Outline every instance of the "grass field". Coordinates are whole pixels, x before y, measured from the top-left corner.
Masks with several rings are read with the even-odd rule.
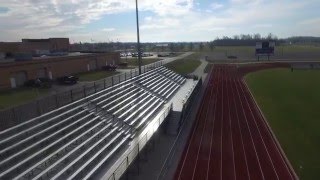
[[[162,60],[161,58],[142,58],[142,65],[146,65],[149,64]],[[138,58],[130,58],[127,60],[128,64],[128,66],[138,66]],[[123,62],[127,62],[126,61],[125,59],[120,60]]]
[[[283,46],[278,46],[278,48],[277,48],[279,51],[283,49],[284,53],[289,53],[293,52],[298,53],[306,53],[319,52],[320,50],[320,46],[304,45],[289,45],[285,46],[285,45]]]
[[[49,90],[47,89],[40,89],[34,88],[36,89],[26,88],[22,88],[17,90],[13,90],[2,92],[0,92],[0,109],[3,109],[11,107],[31,101],[35,99],[40,96],[45,95],[47,94]]]
[[[185,75],[191,73],[200,65],[201,65],[201,61],[198,59],[201,57],[201,53],[195,53],[191,55],[184,58],[173,61],[167,64],[165,64],[166,67],[180,74]]]
[[[282,54],[282,50],[285,53],[289,53],[293,52],[298,53],[296,52],[305,53],[319,52],[320,48],[320,46],[308,45],[279,45],[281,46],[276,46],[275,51],[280,53],[281,52]],[[255,49],[255,46],[216,46],[213,50],[213,52],[229,52],[227,51],[234,52],[239,52],[250,53],[254,53]],[[209,52],[212,50],[206,49],[207,52]]]
[[[207,54],[209,62],[224,62],[226,61],[231,62],[256,61],[255,50],[255,46],[217,46],[211,51],[202,52]],[[280,46],[276,46],[274,54],[271,58],[271,60],[283,59],[288,60],[320,60],[320,46],[312,45],[282,45]],[[229,56],[235,56],[237,59],[230,59]],[[261,59],[266,61],[266,57]]]
[[[288,158],[292,164],[298,176],[303,180],[309,180],[320,179],[320,105],[320,71],[316,70],[297,70],[292,72],[288,69],[274,69],[270,70],[265,70],[249,74],[245,78],[258,103],[277,137]]]
[[[118,72],[112,71],[104,71],[100,70],[102,71],[94,71],[90,72],[80,73],[75,76],[78,76],[79,77],[79,81],[94,81],[102,79],[107,77],[112,76],[116,74],[118,74]]]

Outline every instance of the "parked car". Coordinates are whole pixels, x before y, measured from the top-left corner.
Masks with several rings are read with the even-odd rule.
[[[57,78],[57,81],[61,84],[63,84],[72,85],[77,83],[79,79],[78,77],[73,76],[69,75],[71,76],[65,76]]]
[[[167,57],[171,55],[167,53],[166,53],[160,53],[159,52],[158,57]]]
[[[237,59],[237,56],[231,55],[226,57],[229,59]]]
[[[117,67],[118,66],[114,65],[110,64],[110,65],[103,66],[102,69],[108,71],[115,71]]]
[[[132,57],[138,57],[138,52],[134,53],[132,53]],[[143,52],[139,52],[141,53],[141,57],[146,57]]]
[[[36,79],[32,79],[25,82],[24,84],[26,87],[30,87],[45,88],[50,88],[52,85],[52,81],[48,78],[38,78]]]

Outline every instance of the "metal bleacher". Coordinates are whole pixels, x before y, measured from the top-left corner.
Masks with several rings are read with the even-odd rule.
[[[163,106],[185,81],[185,78],[164,67],[159,67],[91,95],[45,114],[42,115],[0,132],[0,179],[88,179],[93,177],[101,168],[105,164],[119,153],[121,149],[128,147],[130,142],[143,128],[152,117],[156,115]]]

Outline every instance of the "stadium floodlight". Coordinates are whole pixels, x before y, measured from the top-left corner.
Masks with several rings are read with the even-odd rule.
[[[139,27],[139,22],[138,7],[138,0],[136,0],[136,16],[137,32],[137,44],[138,58],[139,74],[140,76],[141,72],[141,55],[140,42]]]

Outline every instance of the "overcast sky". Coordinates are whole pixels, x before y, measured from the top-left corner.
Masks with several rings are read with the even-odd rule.
[[[310,36],[320,36],[320,0],[207,0],[139,0],[141,39],[144,42],[187,41],[208,41],[225,35],[230,36],[237,34],[247,34],[258,33],[265,35],[270,32],[280,37],[286,37],[299,35]],[[19,41],[23,38],[69,37],[71,43],[80,41],[84,42],[131,41],[136,41],[135,10],[135,0],[0,0],[0,41]]]

